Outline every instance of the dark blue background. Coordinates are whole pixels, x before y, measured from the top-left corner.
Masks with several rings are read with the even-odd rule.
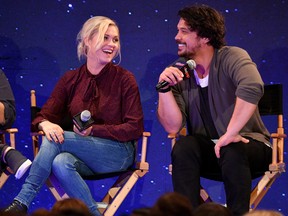
[[[178,21],[177,13],[179,9],[195,2],[186,0],[181,1],[163,0],[146,1],[142,0],[84,0],[80,1],[52,0],[48,1],[40,0],[0,0],[0,66],[5,72],[12,86],[17,101],[17,119],[14,125],[20,130],[17,136],[17,147],[32,160],[32,143],[29,135],[30,111],[30,90],[35,89],[37,93],[38,105],[42,105],[50,94],[59,77],[68,69],[78,67],[81,63],[77,60],[76,47],[76,36],[82,25],[89,17],[97,15],[104,15],[116,20],[120,28],[122,47],[122,60],[121,65],[134,73],[139,84],[145,117],[145,130],[152,133],[148,150],[148,160],[150,164],[150,172],[138,182],[120,208],[117,214],[128,212],[136,208],[153,205],[159,196],[168,191],[172,191],[171,178],[167,171],[170,160],[170,143],[165,132],[157,120],[155,112],[157,104],[157,94],[154,89],[159,75],[164,67],[175,60],[177,48],[173,38],[177,32],[176,25]],[[200,2],[214,7],[222,12],[226,19],[228,45],[233,45],[241,47],[247,50],[257,65],[265,83],[284,83],[284,96],[287,90],[288,44],[288,2],[284,0],[258,0],[217,1],[208,0]],[[288,213],[288,189],[287,183],[288,177],[285,172],[274,184],[258,208],[275,209],[284,213]],[[13,198],[19,191],[25,178],[17,181],[12,176],[0,191],[0,208],[9,204]],[[45,185],[30,207],[32,211],[41,207],[49,209],[55,201]],[[225,203],[225,197],[222,184],[203,179],[203,183],[210,194],[217,202]],[[95,199],[99,200],[112,181],[106,180],[88,184],[95,195]],[[287,97],[284,97],[284,124],[287,132]],[[271,123],[269,118],[267,125],[270,131],[274,132],[275,124]],[[285,158],[287,162],[287,146],[285,146]]]

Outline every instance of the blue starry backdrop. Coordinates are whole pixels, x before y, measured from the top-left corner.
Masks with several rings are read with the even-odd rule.
[[[149,143],[147,159],[150,165],[150,172],[143,178],[139,180],[119,209],[117,215],[129,214],[133,209],[150,206],[164,193],[172,191],[171,177],[168,172],[168,166],[170,162],[170,143],[165,132],[156,118],[157,94],[155,90],[159,75],[163,69],[177,58],[177,48],[174,39],[177,31],[176,27],[178,20],[177,13],[180,8],[196,2],[185,0],[180,1],[164,0],[155,0],[151,1],[137,0],[51,0],[47,1],[41,0],[0,0],[0,66],[6,73],[15,95],[17,106],[17,119],[14,126],[20,130],[16,137],[17,148],[32,160],[32,141],[29,134],[30,122],[30,90],[35,88],[37,96],[37,103],[40,107],[46,101],[58,79],[68,70],[80,66],[76,52],[76,36],[82,25],[88,18],[98,15],[107,16],[115,20],[119,24],[122,47],[122,58],[121,65],[134,73],[140,89],[145,118],[145,130],[152,133]],[[226,18],[227,34],[226,38],[228,45],[233,45],[241,47],[247,50],[257,65],[265,83],[284,83],[284,125],[287,133],[287,112],[288,102],[287,98],[288,48],[288,0],[237,0],[231,1],[219,0],[215,1],[207,0],[198,2],[207,4],[221,11]],[[259,206],[262,209],[274,209],[288,215],[288,177],[285,172],[275,182]],[[0,208],[4,207],[10,203],[20,190],[25,178],[16,181],[12,175],[0,191]],[[54,204],[55,200],[45,185],[34,200],[30,207],[30,211],[43,207],[49,209]],[[225,203],[225,195],[222,183],[203,179],[203,185],[214,200],[220,203]],[[96,200],[100,200],[112,183],[111,179],[94,182],[87,182]],[[272,133],[276,125],[269,120],[266,125]],[[287,140],[285,150],[285,159],[287,163]]]

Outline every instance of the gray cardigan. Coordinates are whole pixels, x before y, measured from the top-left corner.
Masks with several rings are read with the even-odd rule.
[[[236,97],[238,97],[245,101],[255,104],[257,105],[264,92],[264,85],[256,66],[252,61],[247,52],[241,48],[226,46],[217,51],[216,49],[210,66],[208,90],[210,111],[215,127],[220,137],[225,133],[231,117],[233,113]],[[185,80],[174,86],[172,89],[174,96],[183,116],[183,126],[186,125],[189,134],[196,134],[207,135],[200,114],[200,104],[198,88],[196,82],[195,77],[191,75],[190,79]],[[246,136],[262,142],[270,144],[270,135],[262,121],[258,109],[257,109],[251,118],[239,133],[243,136]]]

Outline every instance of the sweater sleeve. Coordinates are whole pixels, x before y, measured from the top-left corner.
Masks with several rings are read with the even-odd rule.
[[[0,125],[0,129],[5,129],[10,128],[13,124],[16,118],[16,114],[15,101],[13,93],[10,85],[7,79],[7,78],[2,70],[0,70],[0,101],[3,103],[4,107],[4,111],[5,123],[4,125]]]

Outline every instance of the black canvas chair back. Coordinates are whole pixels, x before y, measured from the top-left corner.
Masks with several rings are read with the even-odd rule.
[[[258,105],[260,114],[263,116],[268,115],[276,115],[283,114],[283,88],[282,84],[271,84],[269,85],[265,85],[264,88],[264,94],[260,101]]]

